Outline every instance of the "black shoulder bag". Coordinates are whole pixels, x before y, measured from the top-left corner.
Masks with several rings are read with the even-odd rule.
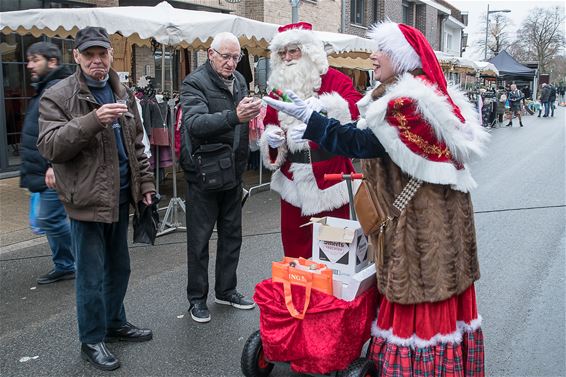
[[[233,188],[238,184],[238,179],[236,175],[236,162],[235,153],[239,145],[239,140],[241,124],[237,124],[234,130],[234,140],[232,146],[223,143],[201,144],[193,153],[190,137],[187,132],[186,142],[190,158],[195,165],[197,177],[196,182],[200,189],[204,191],[221,191]]]

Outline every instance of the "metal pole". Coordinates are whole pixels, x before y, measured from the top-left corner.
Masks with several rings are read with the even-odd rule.
[[[299,8],[300,0],[289,0],[291,1],[292,9],[292,23],[297,23],[299,20]]]
[[[486,22],[485,40],[484,57],[484,61],[488,60],[487,59],[487,55],[488,37],[489,19],[489,13],[490,15],[489,8],[489,4],[487,5]]]

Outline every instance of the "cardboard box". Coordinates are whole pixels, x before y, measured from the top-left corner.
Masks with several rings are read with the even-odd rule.
[[[349,220],[331,217],[326,217],[322,218],[310,218],[313,225],[313,232],[312,259],[317,262],[325,264],[332,269],[335,275],[352,275],[358,272],[368,265],[369,261],[368,256],[368,241],[362,230],[358,221]]]
[[[352,276],[342,275],[333,275],[333,295],[338,298],[347,301],[352,301],[361,294],[371,287],[376,285],[376,273],[375,264],[371,262],[371,264]]]

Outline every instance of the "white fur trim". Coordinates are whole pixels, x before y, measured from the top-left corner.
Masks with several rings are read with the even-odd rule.
[[[328,71],[329,65],[323,42],[310,30],[300,29],[291,29],[286,31],[276,34],[272,40],[269,46],[271,53],[270,57],[272,62],[280,63],[282,60],[277,53],[281,49],[290,44],[297,44],[301,49],[302,56],[308,56],[312,62],[316,65],[320,75],[324,74]]]
[[[373,91],[373,87],[372,89],[367,90],[364,96],[356,104],[360,113],[360,116],[363,117],[365,116],[369,107],[373,101],[371,95]]]
[[[267,142],[267,133],[272,131],[270,130],[280,129],[280,127],[275,125],[267,125],[265,130],[261,135],[259,144],[260,148],[260,152],[262,156],[264,165],[268,169],[273,171],[280,168],[285,161],[288,153],[288,149],[285,141],[277,150],[277,156],[275,162],[271,161],[269,152],[270,148]]]
[[[402,347],[423,348],[430,346],[435,346],[439,344],[448,344],[446,343],[460,344],[462,341],[464,333],[470,333],[475,331],[481,327],[482,317],[478,315],[478,318],[475,319],[468,324],[462,321],[457,321],[456,328],[454,332],[447,334],[435,334],[431,339],[423,339],[414,334],[408,338],[403,338],[393,335],[392,329],[385,330],[377,326],[377,321],[373,321],[371,331],[372,336],[376,337],[380,337],[384,339],[388,342]]]
[[[348,102],[339,94],[335,92],[328,93],[322,94],[319,98],[324,107],[327,111],[328,117],[338,120],[342,124],[352,123],[352,117],[349,109]]]
[[[434,86],[429,85],[409,74],[404,74],[397,83],[390,87],[382,97],[370,104],[366,115],[367,123],[382,144],[393,161],[404,171],[410,175],[430,183],[441,184],[450,184],[454,189],[465,192],[477,186],[471,175],[466,163],[471,161],[474,157],[482,155],[489,136],[478,122],[472,106],[465,103],[464,97],[452,87],[450,92],[454,94],[453,101],[459,106],[466,120],[464,124],[454,115],[452,107],[446,98],[437,92]],[[457,170],[452,163],[441,163],[428,160],[412,152],[400,139],[397,129],[386,123],[385,116],[389,101],[400,97],[405,97],[413,99],[417,106],[417,110],[423,118],[433,129],[437,138],[445,143],[456,160],[464,164],[464,169]]]
[[[290,171],[293,175],[293,180],[288,179],[280,170],[273,173],[271,180],[271,189],[279,193],[282,199],[294,206],[300,208],[302,216],[311,216],[326,211],[330,211],[341,207],[349,202],[349,198],[346,183],[341,182],[323,190],[319,188],[313,173],[311,164],[306,164],[292,163]]]
[[[400,73],[410,71],[414,69],[422,67],[421,60],[413,48],[409,43],[399,28],[399,24],[388,21],[377,24],[371,27],[367,34],[369,38],[375,41],[377,45],[377,49],[386,53],[391,59],[396,73]]]

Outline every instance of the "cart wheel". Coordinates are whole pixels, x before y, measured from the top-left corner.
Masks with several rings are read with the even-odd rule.
[[[265,360],[259,329],[249,336],[244,346],[241,359],[241,369],[245,377],[265,377],[269,375],[275,365]]]
[[[347,369],[340,374],[340,377],[376,377],[378,376],[376,368],[374,362],[366,358],[359,358],[353,362]]]

